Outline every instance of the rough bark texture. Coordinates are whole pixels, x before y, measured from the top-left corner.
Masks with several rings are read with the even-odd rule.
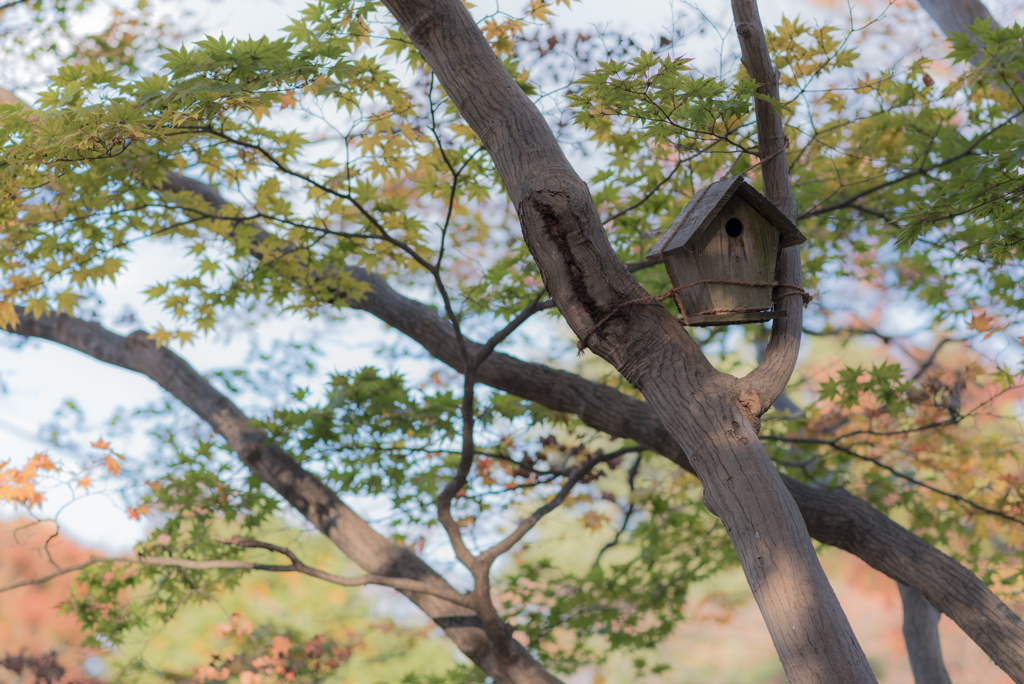
[[[380,536],[316,477],[306,471],[289,455],[270,440],[266,432],[249,424],[249,419],[226,397],[214,388],[183,359],[166,348],[160,349],[142,332],[122,337],[96,324],[61,315],[37,319],[20,311],[21,321],[14,333],[49,340],[77,350],[101,361],[147,375],[211,426],[239,456],[252,472],[275,490],[366,572],[393,578],[406,578],[422,582],[442,593],[457,593],[446,581],[411,551]],[[513,684],[554,684],[561,681],[548,672],[517,642],[510,639],[510,647],[515,655],[514,663],[500,667],[495,659],[492,646],[474,611],[429,594],[403,591],[406,596],[425,612],[466,655],[498,682]]]
[[[937,624],[942,614],[916,590],[902,584],[898,585],[904,609],[903,633],[907,648],[912,671],[916,684],[952,684],[943,662]]]
[[[675,440],[683,447],[704,487],[708,508],[723,520],[791,682],[874,682],[874,677],[816,557],[800,513],[751,426],[750,411],[740,404],[742,389],[734,378],[717,373],[678,323],[661,306],[625,305],[645,294],[612,250],[586,185],[569,165],[544,119],[497,59],[464,6],[455,0],[392,0],[385,2],[469,124],[483,140],[519,215],[525,240],[538,265],[549,293],[576,334],[582,337],[610,313],[611,317],[589,336],[590,347],[642,391]]]

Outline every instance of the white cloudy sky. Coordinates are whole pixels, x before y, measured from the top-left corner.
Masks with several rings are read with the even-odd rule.
[[[18,350],[0,346],[0,379],[4,385],[0,398],[0,460],[18,463],[37,451],[45,451],[57,459],[70,456],[42,440],[42,428],[65,400],[71,399],[86,410],[88,419],[98,424],[120,407],[131,407],[158,400],[162,395],[152,382],[137,374],[107,366],[55,345],[33,341]],[[209,33],[241,36],[270,34],[287,23],[288,15],[301,7],[300,3],[265,0],[226,0],[215,4],[181,2],[163,4],[168,13],[189,7]],[[668,2],[650,0],[585,0],[559,22],[564,26],[608,25],[616,29],[635,31],[641,38],[662,33],[674,7]],[[98,496],[77,503],[61,516],[65,531],[85,542],[115,550],[126,548],[143,533],[143,527],[126,519],[122,502]],[[108,321],[115,320],[125,308],[135,310],[143,324],[150,327],[161,320],[159,311],[144,304],[137,293],[171,267],[155,246],[143,247],[117,288],[107,287],[101,293]],[[384,327],[370,317],[357,316],[322,341],[322,368],[344,370],[379,361],[375,353]],[[202,372],[237,365],[249,349],[246,334],[236,334],[232,342],[202,341],[182,353]],[[824,18],[846,11],[803,0],[767,0],[761,3],[765,24],[774,24],[781,15]],[[275,322],[254,331],[265,342],[273,337],[303,339],[306,335],[300,322]],[[991,5],[999,18],[1005,21],[1018,14],[1018,3]],[[144,442],[118,445],[130,449]],[[131,453],[136,458],[145,458],[145,453]],[[727,3],[713,3],[720,11]]]

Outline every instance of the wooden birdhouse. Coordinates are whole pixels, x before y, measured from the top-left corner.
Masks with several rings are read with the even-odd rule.
[[[784,316],[784,312],[773,311],[773,286],[780,249],[804,243],[805,238],[788,218],[740,176],[711,184],[699,190],[650,251],[647,258],[663,259],[674,287],[685,310],[684,323],[698,326],[721,325],[760,322]]]

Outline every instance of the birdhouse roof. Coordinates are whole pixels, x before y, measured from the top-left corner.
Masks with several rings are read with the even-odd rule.
[[[688,247],[695,237],[701,234],[736,194],[761,214],[780,234],[780,247],[794,246],[803,243],[806,239],[789,219],[767,199],[747,183],[741,175],[711,184],[699,190],[649,252],[647,258],[658,257]]]

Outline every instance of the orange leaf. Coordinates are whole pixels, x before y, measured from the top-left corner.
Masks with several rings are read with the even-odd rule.
[[[104,458],[104,464],[110,473],[115,476],[119,474],[123,467],[111,456],[109,455]]]
[[[135,508],[127,508],[129,519],[139,520],[141,515],[146,514],[150,512],[148,505],[143,504]]]
[[[969,326],[969,328],[980,333],[991,331],[995,324],[995,318],[987,314],[981,309],[975,309],[973,313],[973,319]]]
[[[610,519],[605,515],[593,511],[589,511],[582,517],[581,521],[584,526],[592,531],[598,530]]]
[[[0,465],[0,500],[23,504],[30,507],[41,504],[44,499],[43,494],[38,491],[35,486],[36,473],[40,470],[59,470],[44,453],[36,453],[21,470],[14,468],[5,468],[7,461]]]
[[[296,103],[296,100],[293,89],[285,92],[281,96],[281,104],[282,108],[287,108],[294,107]]]
[[[288,654],[292,646],[291,641],[285,636],[278,635],[273,637],[272,642],[272,652],[277,655],[284,656]]]
[[[88,491],[89,488],[92,483],[92,479],[88,476],[84,476],[77,482],[78,486]]]
[[[98,449],[108,449],[111,443],[104,441],[101,437],[94,442],[90,444],[91,446]]]

